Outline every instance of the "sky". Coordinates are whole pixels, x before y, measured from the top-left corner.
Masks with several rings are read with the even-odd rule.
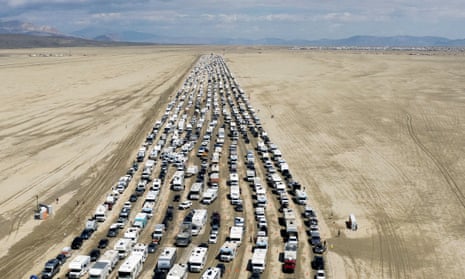
[[[399,35],[428,36],[439,36],[454,39],[465,39],[465,0],[279,0],[109,0],[0,0],[0,20],[19,20],[39,25],[52,26],[64,33],[68,34],[81,30],[93,30],[97,32],[137,31],[166,36],[206,38],[230,38],[253,39],[270,38],[315,40],[324,38],[331,39],[345,38],[356,35],[392,36]]]

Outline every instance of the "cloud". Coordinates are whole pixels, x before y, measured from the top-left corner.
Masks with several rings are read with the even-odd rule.
[[[252,37],[261,36],[290,37],[294,38],[313,39],[329,34],[337,37],[380,32],[395,34],[402,25],[413,35],[427,33],[433,25],[437,33],[451,34],[455,37],[465,37],[465,31],[462,27],[465,23],[465,0],[444,0],[440,3],[436,0],[320,0],[316,1],[308,0],[190,0],[3,0],[4,5],[0,11],[0,19],[18,19],[44,25],[57,26],[62,32],[71,32],[86,26],[102,26],[110,28],[124,28],[148,32],[155,32],[167,30],[183,35],[195,36],[195,34],[222,33],[221,30],[226,30],[233,36],[246,35]]]

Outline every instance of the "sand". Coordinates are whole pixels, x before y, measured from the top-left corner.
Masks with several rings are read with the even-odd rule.
[[[432,278],[445,276],[449,278],[463,278],[465,274],[463,264],[465,238],[463,234],[465,219],[464,151],[465,102],[463,83],[465,76],[465,57],[443,56],[415,56],[404,54],[364,54],[358,53],[256,50],[256,52],[231,53],[226,55],[227,61],[238,81],[246,90],[254,107],[258,109],[266,130],[281,149],[295,177],[305,185],[312,203],[325,222],[321,232],[330,245],[328,275],[332,278]],[[354,232],[344,228],[349,213],[354,213],[359,223],[359,230]],[[341,237],[336,236],[341,229]]]
[[[0,51],[1,102],[0,107],[0,190],[0,271],[4,278],[27,278],[32,271],[38,271],[46,260],[70,243],[72,234],[78,233],[77,221],[82,223],[126,169],[151,125],[171,94],[175,93],[184,77],[200,54],[215,51],[224,54],[229,67],[250,98],[271,138],[282,150],[295,178],[304,185],[320,218],[322,234],[329,244],[327,274],[331,278],[464,278],[465,270],[461,262],[465,255],[465,210],[464,162],[465,104],[463,81],[465,77],[465,57],[448,55],[414,56],[407,53],[358,53],[246,48],[210,49],[203,47],[122,47],[118,48],[86,48]],[[45,222],[32,219],[37,194],[40,202],[54,205],[56,214]],[[356,215],[359,225],[358,231],[347,231],[344,223],[351,212]],[[29,54],[53,54],[46,57]],[[82,201],[76,208],[76,200]]]

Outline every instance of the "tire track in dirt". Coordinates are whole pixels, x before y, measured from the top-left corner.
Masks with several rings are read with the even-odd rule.
[[[288,193],[291,200],[288,206],[296,213],[296,221],[298,228],[300,241],[299,239],[298,258],[297,267],[295,271],[299,278],[306,278],[310,276],[311,270],[310,271],[305,267],[310,267],[313,254],[312,247],[308,241],[306,229],[302,215],[301,208],[292,201],[292,195]],[[294,156],[293,152],[305,152],[301,149],[306,148],[306,144],[300,144],[303,139],[298,137],[293,133],[287,134],[288,142],[294,142],[300,148],[295,148],[283,149],[280,147],[283,154],[283,158],[285,159],[289,156]],[[286,127],[285,123],[298,123],[298,118],[301,116],[297,114],[299,110],[295,110],[291,112],[279,115],[276,120],[280,122],[279,127]],[[291,164],[291,169],[305,169],[305,162],[300,161],[304,165],[298,167]],[[305,175],[310,179],[312,179],[310,174]],[[305,182],[303,185],[305,191]],[[320,218],[324,217],[320,214]],[[314,182],[313,185],[317,185]],[[307,196],[311,198],[311,195]],[[320,222],[324,220],[320,220]]]
[[[0,207],[5,206],[13,202],[15,202],[15,199],[27,193],[32,191],[42,183],[52,176],[53,174],[57,173],[62,170],[69,166],[73,163],[78,159],[79,159],[79,156],[75,156],[75,157],[68,160],[62,165],[56,168],[49,173],[45,174],[44,174],[38,178],[32,183],[15,194],[9,199],[2,202],[0,202]],[[30,207],[26,205],[31,203],[33,201],[30,201],[24,206],[23,211],[27,211]],[[38,194],[42,197],[42,192]],[[6,212],[7,215],[13,211],[9,212]]]
[[[463,208],[465,208],[465,196],[453,178],[450,174],[447,169],[422,143],[417,136],[414,129],[411,115],[407,112],[407,126],[409,135],[413,141],[424,153],[434,164],[440,172],[444,178],[449,188]]]
[[[378,237],[380,250],[379,257],[380,257],[379,262],[381,269],[381,273],[384,277],[385,271],[385,261],[387,261],[388,274],[388,278],[407,278],[412,269],[410,263],[406,249],[407,246],[403,238],[400,237],[396,231],[396,226],[391,222],[392,218],[385,210],[382,204],[375,202],[371,202],[370,204],[373,208],[375,213],[373,217],[379,220],[379,222],[376,226],[378,233]],[[360,176],[360,179],[364,186],[365,193],[371,197],[365,200],[376,201],[380,201],[385,200],[374,186],[364,176]],[[384,257],[386,253],[387,258]]]
[[[198,57],[190,63],[190,67],[184,68],[188,65],[181,65],[177,72],[182,74],[172,81],[170,86],[160,94],[153,103],[152,108],[146,111],[151,113],[135,128],[136,134],[130,136],[120,144],[116,149],[121,151],[118,153],[114,153],[107,158],[101,159],[96,165],[101,167],[94,170],[93,168],[71,182],[68,187],[70,190],[76,188],[76,185],[82,185],[75,196],[78,200],[85,201],[86,206],[75,207],[73,201],[63,206],[62,210],[56,213],[55,217],[42,223],[34,229],[33,233],[14,245],[6,256],[0,259],[0,273],[7,278],[15,279],[20,278],[31,269],[32,263],[36,262],[53,243],[60,243],[64,236],[64,233],[71,234],[75,234],[80,230],[75,225],[75,219],[68,216],[87,216],[101,200],[103,196],[110,188],[117,178],[117,174],[121,174],[125,173],[127,167],[132,160],[132,156],[144,138],[147,131],[153,124],[156,119],[157,112],[163,109],[169,96],[181,83],[198,59]],[[88,181],[90,177],[96,177],[96,180],[86,185],[82,183]],[[148,87],[147,90],[153,92],[157,87]]]

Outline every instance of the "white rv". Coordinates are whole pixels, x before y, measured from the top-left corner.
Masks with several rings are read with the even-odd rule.
[[[136,243],[137,243],[140,233],[140,228],[138,227],[129,227],[124,234],[124,238],[125,238],[130,240],[132,245],[133,245]]]
[[[214,188],[208,188],[207,191],[204,192],[202,196],[202,203],[205,204],[209,204],[213,203],[216,199],[218,194],[218,190]]]
[[[233,185],[231,186],[230,187],[230,192],[229,197],[230,195],[231,202],[236,200],[240,199],[241,195],[241,193],[239,185]]]
[[[230,228],[229,241],[237,243],[237,246],[240,246],[242,242],[243,234],[244,227],[237,226],[233,226]]]
[[[124,259],[125,258],[129,255],[132,250],[132,241],[129,239],[125,238],[121,238],[116,242],[114,246],[114,250],[118,251],[119,257],[120,259]]]
[[[142,257],[141,255],[136,254],[134,255],[130,255],[123,264],[119,267],[118,272],[118,279],[136,279],[139,275],[141,271],[143,266]]]
[[[194,214],[192,218],[192,235],[194,236],[198,235],[205,225],[207,221],[208,214],[206,209],[195,209],[194,212]]]
[[[220,279],[221,277],[221,270],[217,267],[209,267],[202,275],[201,279]]]
[[[141,210],[141,212],[146,213],[148,218],[151,218],[153,215],[153,209],[155,205],[155,202],[153,201],[147,201],[149,200],[145,201]]]
[[[200,272],[204,268],[207,257],[208,248],[204,247],[197,247],[192,250],[192,251],[188,261],[189,271],[192,272]]]
[[[192,200],[199,200],[201,196],[203,187],[202,183],[194,183],[191,187],[189,194],[189,199]]]
[[[172,190],[176,191],[180,191],[184,189],[184,171],[176,171],[171,182],[172,186]]]
[[[295,202],[298,204],[302,205],[306,205],[307,201],[307,195],[305,191],[300,190],[296,190],[295,193]]]
[[[230,172],[229,181],[230,185],[238,185],[239,181],[239,177],[238,173],[234,172],[232,172],[231,174]]]
[[[114,250],[107,250],[99,259],[98,261],[102,262],[106,262],[110,264],[110,271],[114,269],[117,264],[119,260],[119,255],[118,251]]]
[[[90,256],[86,255],[77,255],[69,264],[69,271],[68,278],[80,278],[86,275],[89,270],[90,266]]]
[[[141,255],[142,258],[141,259],[142,263],[145,263],[146,259],[148,255],[148,248],[146,244],[141,243],[137,243],[133,248],[131,255]]]
[[[145,200],[147,202],[155,202],[157,199],[159,194],[159,190],[149,190],[147,194]]]
[[[104,222],[106,220],[107,216],[107,207],[103,204],[102,204],[98,206],[95,212],[94,217],[98,222]]]
[[[267,249],[255,249],[253,253],[252,259],[251,262],[252,271],[255,272],[263,273],[266,267],[266,261],[267,253]]]
[[[100,261],[96,261],[92,266],[89,271],[89,279],[106,279],[108,278],[111,271],[111,266],[109,262]]]
[[[177,257],[177,248],[173,247],[166,247],[162,252],[159,257],[157,263],[157,268],[156,266],[157,271],[168,271],[171,269],[175,262]]]
[[[166,277],[166,279],[186,279],[188,275],[187,270],[187,265],[185,264],[174,264],[172,268],[169,271]]]

